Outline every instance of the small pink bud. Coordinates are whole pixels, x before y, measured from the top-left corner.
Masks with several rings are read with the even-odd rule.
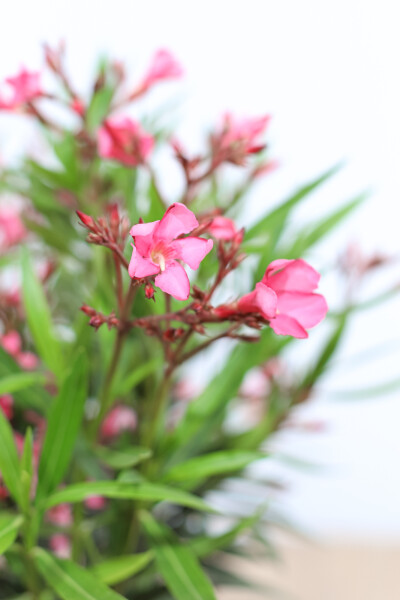
[[[14,404],[12,395],[7,394],[6,395],[0,396],[0,409],[8,420],[12,419],[14,413],[13,408],[13,404]]]
[[[71,103],[70,106],[73,112],[77,114],[82,117],[85,113],[85,107],[82,101],[78,98],[74,98]]]
[[[54,554],[56,556],[61,559],[68,559],[71,557],[72,549],[72,545],[70,539],[66,535],[62,534],[56,534],[51,537],[49,542],[50,548]]]
[[[89,497],[84,501],[85,506],[90,510],[95,511],[99,511],[104,509],[106,505],[106,500],[103,496],[94,495]]]
[[[76,212],[83,225],[92,231],[95,229],[95,224],[93,218],[86,214],[81,211],[77,210]]]
[[[154,302],[155,300],[155,296],[154,298],[155,292],[155,291],[153,287],[149,282],[145,287],[145,295],[147,299],[152,299]]]

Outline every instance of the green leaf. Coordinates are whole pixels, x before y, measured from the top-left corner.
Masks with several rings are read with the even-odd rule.
[[[261,515],[265,508],[265,507],[259,510],[253,515],[240,520],[236,525],[222,535],[211,537],[196,537],[191,544],[191,548],[198,557],[204,557],[209,555],[218,550],[223,549],[231,545],[236,539],[241,532],[253,526],[256,522],[260,520]]]
[[[123,596],[114,591],[109,588],[95,576],[87,570],[68,560],[61,560],[55,558],[44,550],[40,548],[35,548],[32,552],[36,566],[44,579],[63,600],[123,600]]]
[[[104,86],[93,95],[87,111],[86,119],[88,130],[93,133],[101,124],[106,117],[109,111],[114,92],[113,88],[110,86]]]
[[[51,408],[45,437],[39,465],[39,477],[37,495],[39,499],[51,492],[61,481],[68,466],[82,421],[87,391],[87,372],[88,368],[87,359],[84,351],[80,349],[67,376],[62,384],[58,395]]]
[[[285,226],[288,217],[293,209],[303,200],[335,174],[342,166],[339,164],[330,169],[316,179],[301,188],[277,207],[268,213],[252,227],[248,229],[245,235],[245,240],[248,241],[261,236],[268,246],[267,250],[270,251],[276,244]]]
[[[14,542],[17,536],[19,529],[23,522],[23,516],[0,515],[0,555],[2,555]]]
[[[0,395],[7,394],[11,394],[20,391],[38,384],[42,384],[46,382],[46,378],[44,374],[40,373],[32,372],[22,372],[18,373],[14,373],[0,379]]]
[[[211,453],[191,459],[172,468],[165,476],[165,481],[184,481],[196,479],[201,479],[216,475],[226,474],[241,470],[254,461],[266,457],[266,454],[262,452],[255,452],[235,450],[229,451],[222,451]]]
[[[105,561],[95,566],[93,572],[102,582],[111,585],[117,584],[133,576],[144,569],[154,559],[154,553],[151,551],[147,551],[142,553],[114,558]]]
[[[0,469],[5,485],[13,498],[19,503],[21,498],[20,469],[17,451],[13,435],[13,431],[8,421],[0,409]]]
[[[20,464],[21,490],[21,505],[25,513],[29,510],[30,500],[31,485],[33,473],[33,435],[32,430],[29,426],[25,435],[23,451]]]
[[[148,459],[152,456],[152,450],[142,447],[128,447],[121,451],[112,450],[102,446],[98,446],[96,449],[96,453],[99,457],[101,461],[114,469],[125,469],[133,466]]]
[[[329,233],[336,227],[367,198],[368,194],[364,193],[359,195],[354,199],[346,203],[338,209],[312,226],[311,227],[307,227],[305,233],[298,234],[294,243],[290,248],[282,251],[284,256],[288,258],[296,258],[304,254],[310,247],[314,245]]]
[[[150,375],[155,372],[162,367],[162,360],[158,358],[147,362],[143,364],[138,367],[131,373],[122,380],[118,382],[114,387],[113,393],[117,396],[123,396],[127,394],[135,387]]]
[[[158,568],[169,590],[177,600],[216,600],[211,583],[202,569],[195,555],[188,546],[181,545],[178,540],[173,537],[172,532],[158,522],[149,514],[142,512],[141,521],[153,547]]]
[[[82,501],[93,495],[99,495],[107,498],[139,500],[158,502],[165,501],[170,503],[205,511],[213,511],[201,498],[180,490],[156,484],[140,482],[136,484],[122,483],[115,481],[97,481],[74,484],[52,494],[44,501],[43,506],[46,510],[61,503],[74,503]]]
[[[41,285],[34,271],[27,249],[25,248],[23,252],[22,260],[23,280],[23,296],[27,319],[30,331],[34,340],[37,351],[45,363],[56,376],[60,380],[63,374],[63,359],[60,345],[55,335],[52,322],[49,308]]]

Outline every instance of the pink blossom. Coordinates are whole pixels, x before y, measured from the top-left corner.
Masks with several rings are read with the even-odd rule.
[[[98,147],[100,156],[107,158],[116,160],[128,166],[135,166],[139,164],[143,164],[153,148],[154,144],[154,138],[143,130],[140,124],[127,117],[116,117],[105,121],[98,132]]]
[[[39,362],[37,356],[30,352],[25,352],[21,351],[22,344],[20,335],[17,331],[13,330],[0,337],[0,344],[15,360],[24,370],[32,370],[36,368]]]
[[[73,521],[71,505],[66,503],[63,503],[53,507],[47,511],[46,515],[46,519],[51,523],[60,527],[67,527],[71,525]]]
[[[190,285],[188,277],[183,267],[176,260],[181,260],[193,269],[197,269],[204,258],[211,250],[213,246],[213,241],[195,237],[179,237],[190,232],[199,225],[195,215],[184,205],[180,203],[175,203],[169,207],[161,220],[148,223],[141,223],[133,226],[130,231],[135,243],[129,267],[129,273],[132,278],[143,278],[155,275],[155,285],[178,300],[185,300],[189,297]]]
[[[103,510],[106,505],[106,500],[103,496],[94,495],[86,498],[84,502],[85,506],[90,510],[94,511],[98,511]]]
[[[308,337],[307,329],[315,326],[324,318],[328,309],[326,301],[322,295],[314,293],[318,285],[320,277],[318,272],[302,259],[291,260],[279,259],[269,264],[261,283],[274,291],[277,297],[277,307],[276,316],[270,321],[270,325],[277,335],[290,335],[297,338],[304,338]]]
[[[119,405],[121,406],[116,406],[108,413],[103,422],[101,428],[101,436],[105,439],[114,438],[124,431],[135,431],[137,424],[137,416],[135,411],[131,407]]]
[[[50,548],[54,554],[56,556],[61,559],[70,559],[72,552],[72,545],[69,537],[63,534],[56,534],[50,537],[49,544]]]
[[[8,87],[9,93],[7,98],[0,99],[0,108],[9,109],[13,109],[17,108],[22,104],[30,102],[43,95],[40,83],[41,72],[30,72],[23,67],[16,76],[12,77],[6,78],[5,82]]]
[[[254,399],[257,398],[265,398],[268,394],[270,392],[271,386],[269,379],[264,372],[260,369],[253,369],[247,373],[240,389],[240,394],[245,397]]]
[[[154,55],[147,72],[140,87],[143,90],[147,89],[156,82],[168,79],[177,78],[181,77],[183,74],[183,69],[180,64],[168,50],[164,49],[159,49]]]
[[[13,408],[14,400],[13,402],[13,398],[10,394],[6,394],[1,396],[0,397],[0,409],[8,420],[12,419],[14,413]]]
[[[234,239],[238,232],[237,233],[236,227],[234,221],[226,217],[222,216],[215,216],[212,220],[206,231],[212,235],[216,240],[230,241]]]
[[[83,116],[85,113],[85,106],[83,102],[78,98],[74,98],[71,103],[70,106],[73,112],[74,112],[80,116]]]
[[[2,207],[0,210],[0,251],[8,248],[18,243],[26,237],[27,233],[26,229],[21,219],[19,214],[15,209]]]
[[[214,157],[214,162],[219,163],[224,161],[228,161],[238,165],[244,165],[246,156],[260,151],[266,146],[257,139],[264,132],[271,117],[267,116],[252,118],[246,118],[238,119],[227,113],[224,117],[223,123],[221,131],[212,137],[212,142]]]
[[[259,314],[267,320],[275,318],[277,307],[277,298],[275,292],[269,287],[260,281],[253,291],[239,299],[237,303],[238,312],[245,314],[250,314],[254,313]]]

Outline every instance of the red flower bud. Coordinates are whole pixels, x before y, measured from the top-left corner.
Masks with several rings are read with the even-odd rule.
[[[83,225],[92,231],[94,231],[95,225],[93,218],[86,214],[81,211],[77,210],[76,212]]]

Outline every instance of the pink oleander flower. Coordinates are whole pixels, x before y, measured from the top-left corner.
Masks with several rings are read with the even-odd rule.
[[[27,231],[22,221],[18,212],[14,209],[1,207],[0,210],[0,251],[7,249],[23,240],[27,236]]]
[[[90,510],[95,511],[99,511],[104,509],[106,505],[107,502],[105,498],[101,496],[97,495],[93,495],[86,498],[84,501],[85,506]]]
[[[24,352],[21,350],[22,346],[21,338],[18,332],[13,330],[0,337],[0,344],[15,360],[24,370],[32,370],[36,368],[39,362],[37,356],[30,352]]]
[[[28,71],[23,67],[16,76],[12,77],[6,78],[5,83],[9,90],[8,97],[0,99],[0,108],[12,110],[19,107],[21,105],[32,101],[37,98],[42,96],[43,92],[40,83],[41,72],[33,72]]]
[[[105,120],[98,132],[98,147],[100,156],[107,158],[116,160],[128,166],[136,166],[144,163],[154,146],[154,138],[143,130],[140,124],[127,117],[116,117]]]
[[[51,523],[60,527],[67,527],[72,524],[73,520],[71,505],[66,503],[62,503],[49,509],[46,514],[46,519]]]
[[[315,326],[325,317],[328,309],[326,301],[322,295],[314,293],[320,279],[320,274],[302,259],[290,260],[280,259],[272,262],[267,268],[261,283],[275,292],[277,299],[277,308],[276,315],[270,322],[270,327],[279,335],[290,335],[297,338],[307,338],[308,334],[306,330]]]
[[[101,437],[104,439],[108,439],[113,438],[125,431],[134,431],[137,426],[137,416],[135,411],[131,407],[119,405],[121,406],[115,406],[106,416],[101,427]]]
[[[12,419],[14,413],[13,408],[14,400],[13,402],[13,398],[10,394],[6,394],[1,396],[0,397],[0,409],[8,420]]]
[[[156,82],[169,79],[182,77],[184,71],[181,65],[167,49],[159,49],[153,57],[147,72],[141,84],[140,89],[147,89]]]
[[[267,116],[252,118],[234,118],[231,114],[227,113],[224,117],[223,123],[221,131],[212,137],[212,143],[215,163],[226,161],[239,165],[244,165],[247,155],[256,153],[263,149],[265,145],[259,142],[259,137],[265,130],[271,117]]]
[[[63,534],[56,534],[50,537],[49,544],[50,548],[55,556],[61,559],[70,559],[72,552],[72,545],[69,537]]]
[[[240,298],[237,302],[237,306],[238,312],[245,314],[253,314],[251,313],[259,314],[267,320],[275,319],[277,308],[277,298],[275,292],[262,282],[259,282],[253,291]]]
[[[204,258],[211,250],[213,246],[213,241],[195,237],[179,237],[185,234],[189,233],[199,225],[195,215],[184,205],[180,203],[175,203],[169,207],[161,220],[148,223],[140,223],[132,227],[130,231],[135,243],[129,267],[129,275],[133,278],[144,278],[155,275],[155,285],[178,300],[187,300],[190,293],[190,283],[184,268],[177,260],[181,260],[193,269],[197,269]]]
[[[222,216],[215,216],[212,220],[206,231],[213,236],[216,240],[230,241],[234,239],[238,232],[235,225],[234,221],[226,217]]]

